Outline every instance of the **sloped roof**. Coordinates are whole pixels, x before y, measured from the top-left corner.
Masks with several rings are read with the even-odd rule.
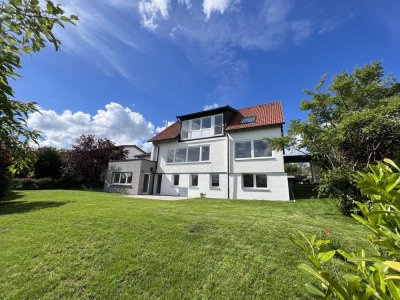
[[[148,141],[153,142],[163,140],[165,140],[177,138],[180,132],[180,123],[178,122],[176,122],[174,123],[162,131],[151,139]]]
[[[225,130],[228,131],[272,125],[285,123],[283,113],[282,106],[280,102],[273,102],[239,109],[234,115],[232,119],[227,126]],[[180,122],[177,121],[155,136],[149,141],[152,142],[163,140],[173,139],[178,137],[180,133]],[[252,122],[241,124],[242,119],[246,117],[255,117],[254,123]]]
[[[226,131],[236,130],[241,129],[258,127],[262,126],[278,124],[282,124],[285,122],[284,119],[282,107],[280,102],[273,102],[239,109],[231,121],[226,128]],[[247,117],[255,117],[254,123],[252,122],[241,124],[241,120]]]

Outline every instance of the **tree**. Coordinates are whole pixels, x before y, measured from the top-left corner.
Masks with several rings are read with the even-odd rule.
[[[340,207],[345,214],[349,214],[355,209],[354,200],[360,198],[360,193],[351,174],[356,171],[363,170],[376,160],[381,160],[386,157],[396,158],[400,153],[400,85],[393,76],[385,76],[384,70],[380,62],[376,62],[357,68],[351,73],[343,72],[335,76],[329,86],[325,89],[327,76],[323,76],[315,91],[308,90],[304,91],[311,99],[302,101],[301,109],[310,113],[305,121],[292,119],[287,135],[273,140],[273,148],[282,149],[286,146],[301,151],[305,149],[311,156],[313,162],[320,171],[320,194],[333,194],[338,196],[340,200]]]
[[[63,164],[61,156],[58,150],[52,147],[44,147],[37,149],[36,154],[37,158],[34,167],[34,173],[36,178],[52,178],[54,179],[59,178]]]
[[[28,128],[26,123],[29,113],[36,111],[37,107],[35,102],[24,102],[14,98],[14,92],[9,82],[10,79],[15,79],[19,77],[17,70],[21,68],[21,56],[25,54],[31,55],[36,52],[38,52],[45,47],[47,43],[53,44],[58,51],[61,42],[55,37],[53,32],[56,24],[63,27],[65,23],[69,23],[73,24],[78,19],[75,15],[66,16],[62,8],[49,0],[45,0],[44,3],[38,0],[5,0],[0,3],[0,113],[0,143],[4,152],[11,156],[11,164],[9,168],[12,173],[25,168],[34,158],[34,154],[29,146],[30,142],[36,142],[39,136],[39,132]]]
[[[9,155],[4,151],[1,145],[0,146],[0,200],[4,195],[7,190],[10,183],[10,174],[8,171],[8,169],[11,164],[11,159]]]
[[[93,135],[83,135],[77,139],[71,150],[67,152],[66,157],[68,164],[76,170],[82,178],[83,183],[93,187],[98,187],[103,185],[105,172],[106,172],[109,160],[117,160],[124,159],[128,152],[121,147],[117,146],[110,140],[106,138],[97,138]]]

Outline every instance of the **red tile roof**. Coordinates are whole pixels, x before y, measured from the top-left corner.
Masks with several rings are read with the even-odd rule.
[[[153,142],[163,140],[172,139],[177,138],[180,133],[180,123],[178,122],[176,122],[174,123],[162,131],[151,139],[148,141]]]
[[[274,102],[272,103],[267,103],[259,105],[243,108],[238,110],[238,113],[236,113],[231,121],[226,128],[226,131],[257,127],[277,124],[281,124],[285,123],[281,103],[279,102]],[[254,116],[256,121],[247,123],[241,124],[241,120],[246,117],[253,117]]]
[[[274,102],[243,108],[238,110],[231,121],[226,128],[226,132],[227,131],[265,126],[270,125],[281,124],[285,123],[281,103],[279,102]],[[178,137],[180,133],[180,122],[175,122],[164,130],[152,138],[149,142],[153,142],[163,140],[174,139]],[[253,117],[254,116],[256,121],[243,124],[241,124],[241,120],[246,117]]]

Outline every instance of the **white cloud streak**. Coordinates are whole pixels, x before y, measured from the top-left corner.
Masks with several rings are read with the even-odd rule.
[[[229,0],[204,0],[203,3],[203,11],[206,16],[206,17],[208,20],[213,12],[218,12],[221,14],[223,14],[227,8],[228,8],[231,3],[231,1]]]
[[[212,103],[214,104],[204,105],[203,108],[204,111],[214,109],[219,107],[219,104],[217,103]]]

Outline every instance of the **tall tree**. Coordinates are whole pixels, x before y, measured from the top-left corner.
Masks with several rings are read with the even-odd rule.
[[[73,24],[78,18],[75,16],[67,16],[59,5],[55,5],[52,1],[48,0],[44,2],[37,0],[5,0],[0,3],[0,82],[0,144],[4,147],[4,151],[12,153],[12,169],[17,170],[25,167],[28,162],[33,157],[32,152],[29,147],[29,142],[35,142],[39,136],[39,132],[29,129],[26,122],[29,113],[37,110],[36,102],[24,102],[14,98],[14,92],[8,80],[19,77],[17,70],[21,68],[21,56],[25,54],[31,55],[36,52],[38,52],[45,47],[47,43],[53,44],[57,51],[60,45],[60,41],[54,36],[54,29],[56,25],[64,27],[65,22]]]
[[[400,85],[392,75],[386,75],[380,62],[376,62],[364,66],[355,68],[352,73],[343,72],[335,76],[330,84],[326,87],[327,76],[324,75],[314,91],[306,90],[305,94],[312,98],[302,102],[301,109],[309,112],[307,119],[303,121],[299,119],[292,120],[287,135],[273,140],[274,148],[281,149],[286,146],[301,151],[305,149],[311,155],[313,163],[319,167],[321,183],[319,188],[320,194],[334,194],[339,196],[342,210],[345,214],[350,214],[355,207],[353,200],[358,199],[360,194],[351,174],[359,170],[363,170],[376,160],[381,160],[386,157],[395,158],[400,155]]]
[[[73,167],[79,174],[82,178],[82,182],[92,187],[101,187],[104,183],[104,177],[108,164],[109,160],[116,160],[123,159],[127,153],[122,147],[116,146],[114,142],[106,138],[97,138],[93,135],[83,135],[77,139],[71,150],[66,154],[67,164]]]
[[[61,156],[59,152],[56,148],[50,147],[44,147],[37,149],[36,154],[37,158],[34,167],[34,173],[36,178],[52,178],[56,179],[61,175],[61,171],[63,164]]]

